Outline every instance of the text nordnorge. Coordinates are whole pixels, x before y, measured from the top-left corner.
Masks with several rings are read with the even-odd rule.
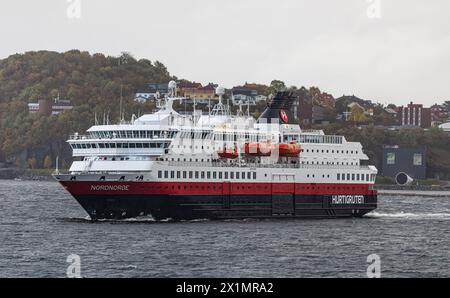
[[[362,195],[334,195],[333,194],[331,203],[334,204],[364,204],[364,196]]]
[[[129,191],[129,185],[91,185],[91,191]]]

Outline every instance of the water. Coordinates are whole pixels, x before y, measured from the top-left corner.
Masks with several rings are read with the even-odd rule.
[[[358,219],[308,220],[273,220],[201,221],[155,223],[149,219],[139,219],[93,223],[86,220],[88,214],[55,182],[25,182],[0,180],[0,277],[65,277],[68,264],[65,259],[71,254],[78,254],[81,258],[81,273],[83,277],[366,277],[367,256],[375,253],[381,257],[381,277],[450,277],[449,227],[450,221],[450,197],[379,196],[379,209],[365,218]]]

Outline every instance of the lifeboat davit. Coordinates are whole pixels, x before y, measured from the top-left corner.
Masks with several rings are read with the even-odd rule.
[[[289,143],[285,143],[277,144],[279,153],[279,156],[286,157],[298,157],[301,151],[301,148],[299,144],[293,141]]]
[[[272,147],[270,143],[266,142],[261,142],[259,143],[245,143],[244,146],[244,150],[246,155],[251,156],[270,156],[271,154]]]
[[[238,156],[239,155],[237,150],[236,148],[230,149],[224,148],[223,150],[219,151],[218,152],[219,157],[223,158],[232,159],[236,159]]]

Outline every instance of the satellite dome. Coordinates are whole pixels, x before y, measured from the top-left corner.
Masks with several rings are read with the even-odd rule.
[[[225,88],[221,86],[218,86],[216,89],[216,94],[220,96],[224,95],[225,93]]]
[[[168,84],[169,89],[173,89],[176,88],[177,83],[175,81],[171,80]]]

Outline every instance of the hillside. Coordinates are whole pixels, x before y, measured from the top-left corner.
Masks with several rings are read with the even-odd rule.
[[[20,167],[50,167],[56,156],[60,155],[63,166],[70,162],[70,151],[65,142],[68,135],[76,131],[83,132],[94,123],[94,114],[100,115],[109,114],[109,118],[115,121],[119,118],[119,105],[122,88],[125,116],[128,120],[133,113],[137,114],[152,110],[153,106],[136,104],[132,99],[135,89],[148,82],[165,82],[173,78],[163,64],[157,61],[153,62],[145,59],[137,60],[125,52],[119,57],[112,57],[73,50],[63,53],[44,51],[13,55],[0,61],[0,162],[8,161]],[[71,100],[76,108],[54,117],[41,117],[36,114],[29,114],[27,104],[42,99],[52,99],[58,95]]]
[[[0,169],[6,164],[22,168],[53,168],[56,156],[60,156],[60,167],[67,168],[72,161],[70,148],[66,143],[67,137],[75,132],[83,133],[94,124],[95,113],[100,123],[104,115],[109,115],[110,122],[117,123],[119,118],[119,105],[122,92],[124,116],[129,120],[132,114],[137,115],[152,111],[155,107],[153,103],[138,104],[133,100],[135,91],[148,82],[165,82],[177,78],[170,75],[166,68],[162,63],[145,59],[137,60],[125,52],[119,57],[112,57],[73,50],[63,53],[44,51],[13,55],[0,61]],[[427,150],[428,176],[450,179],[450,136],[436,129],[425,130],[421,129],[410,129],[391,131],[370,125],[364,128],[348,127],[344,124],[333,123],[315,128],[323,129],[330,134],[341,134],[353,141],[361,141],[372,162],[381,170],[382,145],[425,146]],[[29,113],[27,104],[42,99],[52,99],[58,96],[72,100],[75,109],[64,112],[57,116],[48,117]],[[257,89],[259,93],[267,95],[284,86],[283,81],[275,80],[268,86],[246,82],[245,86]],[[354,96],[344,96],[336,100],[336,110],[344,110],[349,102],[355,101],[364,106],[367,102]],[[265,109],[266,102],[260,102],[250,109],[255,118]],[[305,93],[312,98],[312,91],[321,93],[317,87],[307,89],[303,87],[297,90]],[[180,110],[187,107],[176,105]],[[298,89],[293,85],[292,90]]]

